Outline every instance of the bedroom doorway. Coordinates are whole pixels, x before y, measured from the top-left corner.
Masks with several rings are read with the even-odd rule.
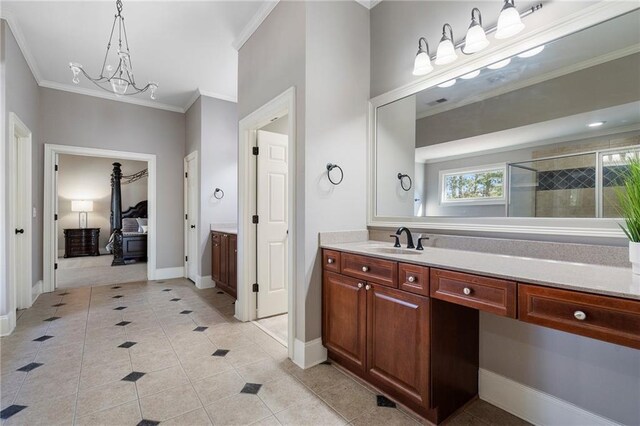
[[[185,211],[184,224],[185,246],[185,276],[194,283],[198,283],[198,251],[199,243],[198,239],[199,233],[197,226],[199,220],[198,209],[198,152],[196,151],[184,158],[184,201]]]
[[[156,243],[155,226],[155,155],[56,145],[45,145],[45,172],[44,271],[43,291],[53,291],[57,288],[80,287],[139,281],[155,278]],[[120,229],[120,248],[114,246],[112,236]],[[119,223],[114,219],[113,211],[119,211],[123,220]],[[119,195],[112,189],[112,181],[117,181],[113,188],[119,188]]]

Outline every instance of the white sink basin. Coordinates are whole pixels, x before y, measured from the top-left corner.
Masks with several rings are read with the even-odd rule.
[[[412,255],[420,255],[424,252],[413,249],[409,249],[392,247],[377,247],[371,249],[371,251],[386,254]]]

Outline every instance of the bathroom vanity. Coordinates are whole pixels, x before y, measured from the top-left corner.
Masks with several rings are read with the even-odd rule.
[[[480,311],[634,348],[640,350],[640,284],[635,281],[629,269],[434,248],[421,251],[393,248],[389,243],[367,242],[322,245],[323,283],[323,341],[330,359],[377,387],[437,425],[478,394],[478,319]]]

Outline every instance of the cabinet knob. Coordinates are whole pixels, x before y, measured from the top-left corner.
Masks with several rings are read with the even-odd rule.
[[[415,277],[413,276],[409,276],[407,279],[408,282],[411,283],[415,282]]]
[[[463,293],[466,295],[470,295],[472,292],[472,290],[470,288],[466,287],[463,289]]]
[[[363,283],[358,283],[357,285],[358,289],[362,288],[363,287]]]
[[[369,267],[365,266],[363,266],[362,269],[363,272],[367,272],[369,271]]]
[[[581,321],[585,320],[587,316],[586,315],[583,311],[579,311],[579,310],[574,312],[574,316],[577,320]]]
[[[334,263],[334,259],[330,258],[328,258],[327,261],[328,264],[332,264]]]
[[[368,283],[365,287],[365,291],[366,289],[367,291],[371,289],[371,287]]]

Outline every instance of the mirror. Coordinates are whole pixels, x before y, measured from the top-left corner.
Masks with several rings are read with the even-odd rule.
[[[375,128],[375,216],[380,217],[517,217],[590,218],[617,217],[617,196],[629,159],[640,154],[640,12],[637,10],[472,72],[455,79],[377,108]]]

